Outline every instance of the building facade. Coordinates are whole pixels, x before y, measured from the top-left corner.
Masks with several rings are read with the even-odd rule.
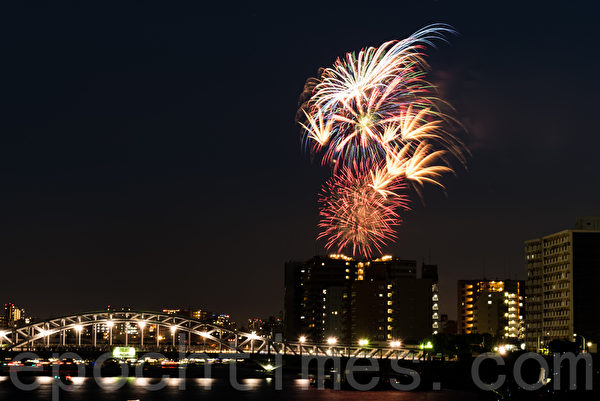
[[[521,341],[525,339],[524,306],[524,282],[513,280],[459,280],[458,285],[458,303],[457,307],[458,325],[458,333],[463,334],[487,334],[497,337]]]
[[[14,303],[9,302],[5,304],[3,308],[0,312],[0,328],[13,328],[22,325],[31,323],[31,318],[27,317],[25,313],[25,309],[17,307]]]
[[[600,218],[577,218],[575,229],[562,231],[537,239],[525,241],[525,262],[527,271],[526,292],[526,347],[530,350],[540,350],[546,348],[551,341],[556,340],[577,341],[583,348],[587,342],[597,343],[600,339],[600,325],[595,315],[600,307],[600,301],[595,293],[600,277]]]
[[[351,344],[366,340],[372,343],[385,343],[391,341],[417,342],[437,331],[439,326],[439,313],[437,285],[437,265],[424,266],[422,277],[417,278],[417,262],[388,256],[368,261],[357,261],[344,255],[334,254],[327,257],[316,257],[305,263],[287,262],[285,270],[284,334],[287,339],[293,340],[302,336],[313,342],[322,343],[332,336],[340,343]]]

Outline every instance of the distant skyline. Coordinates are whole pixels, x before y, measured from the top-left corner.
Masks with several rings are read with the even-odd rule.
[[[212,9],[199,4],[165,6],[163,2],[67,5],[2,4],[0,15],[1,82],[0,155],[0,253],[1,279],[0,302],[14,302],[36,317],[105,308],[109,304],[148,309],[190,305],[230,314],[237,321],[274,314],[283,308],[283,265],[287,260],[306,260],[316,254],[326,254],[321,241],[315,241],[318,217],[316,195],[330,172],[303,151],[294,117],[305,80],[346,52],[400,38],[434,21],[452,25],[460,34],[429,52],[433,80],[468,131],[462,138],[472,152],[465,170],[456,165],[457,175],[444,177],[445,190],[426,188],[425,205],[414,201],[398,233],[400,238],[383,253],[439,264],[441,312],[456,318],[456,280],[478,278],[524,278],[523,241],[572,227],[577,216],[599,215],[600,194],[596,152],[600,144],[596,120],[600,62],[594,9],[590,5],[500,2],[496,3],[426,1],[382,6],[367,4],[359,9],[322,6],[318,8],[273,8],[258,4]]]

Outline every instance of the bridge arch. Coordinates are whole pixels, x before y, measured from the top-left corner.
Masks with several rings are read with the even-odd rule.
[[[203,343],[209,342],[217,345],[220,352],[229,351],[243,351],[258,352],[268,346],[268,340],[255,334],[231,329],[182,316],[149,311],[98,311],[64,316],[37,322],[18,328],[0,331],[0,344],[6,344],[6,350],[21,350],[28,349],[38,346],[66,346],[71,345],[82,346],[81,336],[83,332],[91,330],[92,343],[85,345],[96,347],[100,345],[135,345],[148,348],[153,347],[147,341],[144,345],[144,332],[148,333],[150,327],[154,327],[154,346],[160,347],[163,340],[171,336],[171,346],[181,346],[174,339],[184,333],[187,342],[186,347],[188,351],[192,350],[192,343],[193,335],[203,339]],[[128,329],[132,324],[139,333],[140,342],[135,344],[129,344]],[[113,336],[113,329],[125,324],[125,341],[118,343],[117,336]],[[68,333],[74,334],[76,344],[68,341]],[[98,335],[101,330],[103,338],[98,343]],[[104,335],[108,331],[109,340],[107,344]],[[161,340],[161,332],[166,334]],[[56,340],[58,335],[58,344]]]

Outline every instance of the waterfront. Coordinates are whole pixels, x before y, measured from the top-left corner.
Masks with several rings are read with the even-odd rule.
[[[156,384],[158,380],[145,378],[102,378],[103,388],[97,385],[93,378],[80,378],[73,383],[73,391],[60,391],[58,400],[113,400],[117,401],[136,400],[144,401],[161,400],[215,400],[219,399],[236,400],[322,400],[326,401],[351,400],[377,401],[384,400],[437,401],[460,401],[478,400],[477,394],[450,390],[415,392],[389,391],[378,391],[364,392],[323,389],[318,389],[309,385],[307,380],[284,378],[282,390],[276,390],[273,379],[266,378],[250,378],[240,380],[240,384],[246,386],[246,391],[235,390],[226,379],[201,379],[191,378],[185,379],[173,378],[165,379],[166,385],[161,390],[153,391],[146,389],[150,385]],[[0,400],[57,400],[53,396],[53,380],[45,376],[36,390],[24,391],[16,389],[11,383],[9,377],[0,377]],[[120,383],[124,384],[118,389],[105,388]]]

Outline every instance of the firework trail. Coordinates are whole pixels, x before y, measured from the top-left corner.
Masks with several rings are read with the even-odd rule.
[[[367,258],[374,249],[379,250],[387,241],[396,238],[393,227],[401,223],[396,209],[407,206],[407,199],[396,192],[405,189],[405,182],[410,182],[420,194],[420,187],[427,183],[441,186],[442,174],[452,172],[447,161],[451,155],[464,163],[463,145],[445,129],[454,120],[440,110],[444,103],[435,96],[435,87],[425,80],[429,67],[424,58],[424,49],[453,31],[448,25],[437,24],[423,28],[404,40],[386,42],[377,48],[370,47],[337,59],[332,67],[320,69],[318,78],[309,79],[301,96],[301,104],[298,115],[305,143],[315,154],[322,154],[322,163],[332,166],[333,177],[324,188],[325,193],[320,198],[322,219],[319,225],[323,230],[318,238],[327,238],[327,249],[336,246],[339,251],[347,247]]]

